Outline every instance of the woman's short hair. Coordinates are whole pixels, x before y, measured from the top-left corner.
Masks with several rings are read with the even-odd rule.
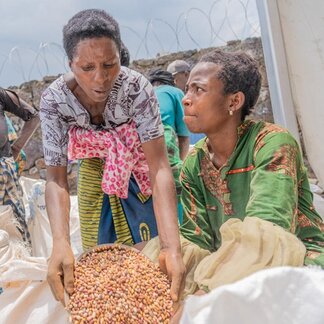
[[[85,39],[92,38],[108,37],[114,41],[119,51],[121,50],[121,40],[119,26],[116,20],[106,12],[104,10],[94,9],[88,9],[79,12],[73,16],[63,28],[63,44],[64,48],[69,60],[72,60],[75,54],[76,47],[80,41]]]
[[[232,52],[226,52],[220,49],[216,49],[202,56],[199,62],[208,62],[217,64],[220,68],[216,77],[223,82],[224,88],[224,93],[227,94],[235,93],[240,91],[244,94],[245,98],[241,114],[241,119],[244,120],[256,103],[260,93],[261,85],[261,75],[259,71],[257,62],[250,56],[242,51]]]
[[[120,57],[120,62],[121,66],[125,66],[128,67],[130,63],[130,54],[128,49],[123,42],[121,42]]]

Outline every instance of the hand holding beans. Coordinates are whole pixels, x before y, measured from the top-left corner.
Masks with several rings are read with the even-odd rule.
[[[74,267],[74,256],[71,248],[68,242],[57,243],[57,244],[53,246],[53,250],[48,265],[48,270],[47,279],[55,299],[59,301],[64,305],[64,288],[68,294],[72,294],[73,290],[74,274],[73,275]]]
[[[179,301],[182,292],[184,287],[185,281],[185,268],[182,257],[181,253],[177,252],[172,249],[164,248],[166,249],[161,249],[159,257],[159,264],[162,271],[167,274],[171,281],[171,297],[174,303]]]

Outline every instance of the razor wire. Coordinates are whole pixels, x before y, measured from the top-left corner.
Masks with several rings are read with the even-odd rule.
[[[260,29],[255,0],[215,0],[207,11],[197,7],[192,7],[180,13],[174,23],[158,17],[150,18],[147,22],[143,36],[131,26],[120,25],[122,39],[130,51],[132,60],[147,59],[162,55],[186,50],[207,48],[226,45],[228,41],[245,39],[251,37],[260,37]],[[68,61],[62,46],[54,42],[41,42],[37,49],[16,46],[12,48],[8,54],[0,53],[0,79],[6,73],[13,71],[19,74],[22,82],[27,82],[33,79],[42,78],[46,76],[59,74],[68,71]],[[197,29],[197,23],[201,27]],[[204,32],[200,32],[202,27]]]

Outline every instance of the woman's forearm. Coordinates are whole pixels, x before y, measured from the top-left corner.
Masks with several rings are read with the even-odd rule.
[[[168,167],[159,169],[155,176],[151,177],[153,193],[153,201],[156,218],[158,229],[161,249],[166,248],[170,248],[175,250],[180,251],[180,246],[178,225],[177,208],[177,203],[175,187],[171,171]]]
[[[70,242],[69,225],[70,200],[67,186],[61,186],[53,181],[48,181],[46,185],[46,190],[45,194],[46,206],[49,219],[53,238],[53,246],[60,242]]]

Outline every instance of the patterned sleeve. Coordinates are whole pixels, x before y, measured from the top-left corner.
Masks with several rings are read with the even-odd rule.
[[[143,75],[139,75],[133,85],[133,88],[129,95],[133,98],[133,117],[136,124],[139,136],[142,143],[155,139],[164,135],[163,127],[156,97],[152,86],[147,79]]]
[[[196,176],[201,172],[197,169],[197,165],[192,162],[194,161],[193,150],[185,161],[180,174],[180,182],[182,187],[181,196],[181,201],[183,209],[183,222],[180,228],[181,234],[187,239],[196,244],[200,247],[207,250],[213,250],[215,246],[214,241],[214,236],[211,225],[209,222],[208,214],[206,208],[206,203],[203,195],[199,187],[198,182],[203,180]]]
[[[250,188],[250,197],[246,209],[246,216],[255,216],[276,224],[288,230],[294,231],[294,220],[297,214],[298,202],[298,178],[297,173],[302,172],[303,165],[300,150],[298,145],[294,138],[287,132],[274,129],[276,125],[273,125],[271,130],[266,130],[258,138],[254,153],[254,158],[255,168],[252,172],[252,176]]]
[[[59,112],[59,106],[54,96],[49,87],[42,95],[40,103],[40,116],[42,132],[43,144],[44,156],[45,162],[47,166],[67,166],[67,156],[68,134],[68,125],[67,123]]]

